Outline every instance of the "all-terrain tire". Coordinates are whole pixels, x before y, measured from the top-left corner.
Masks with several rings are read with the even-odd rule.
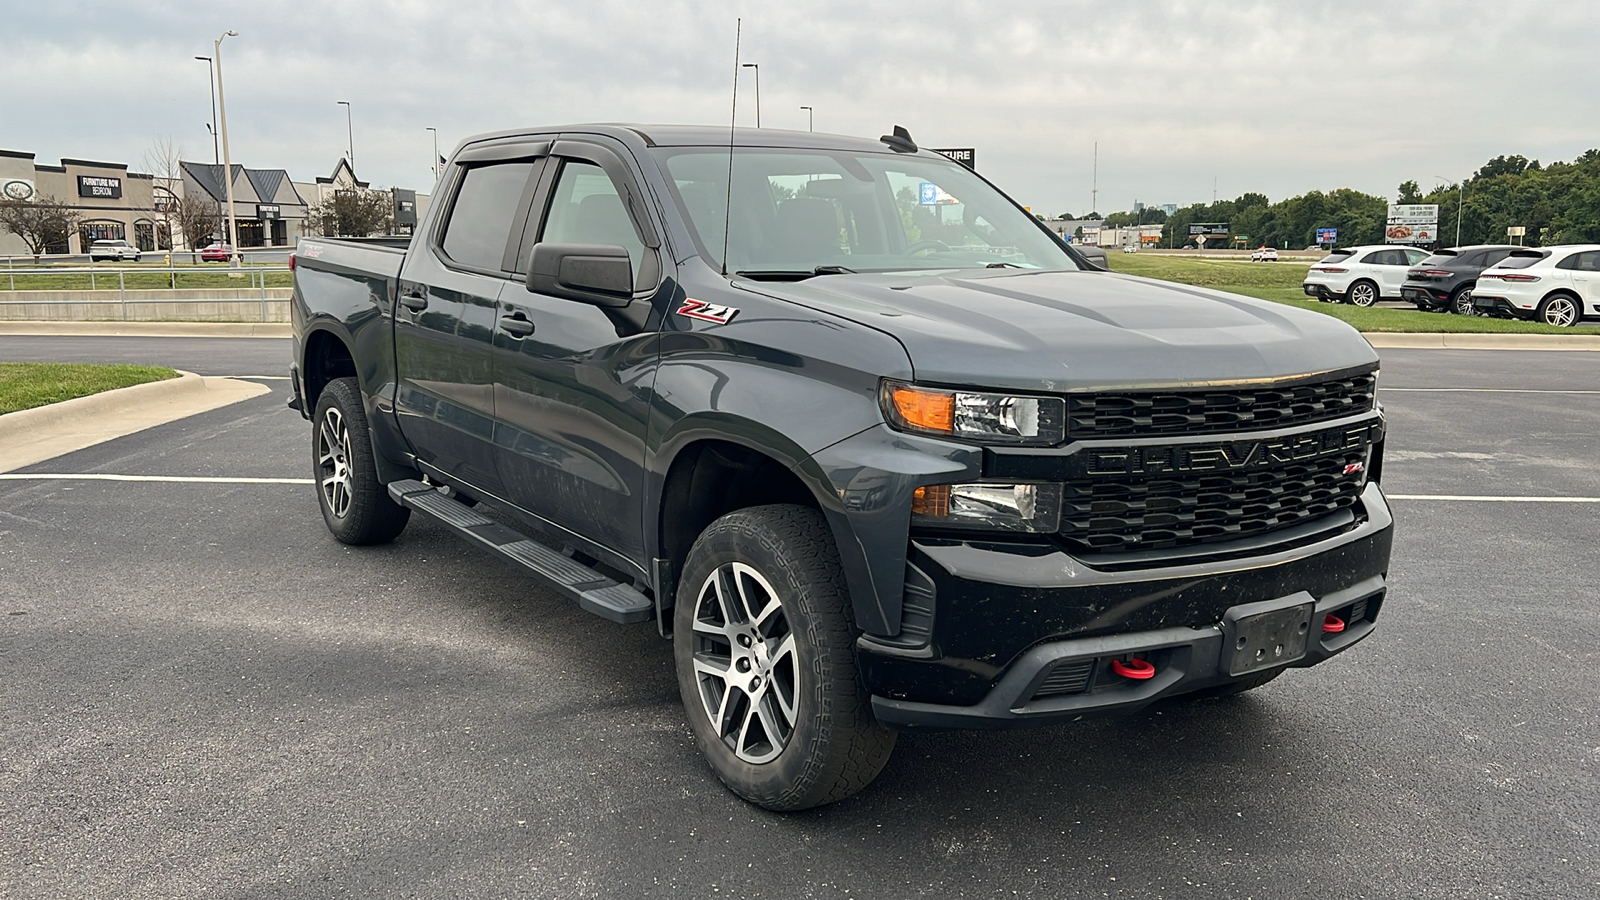
[[[341,542],[353,545],[387,544],[401,533],[409,520],[410,510],[395,503],[377,477],[369,428],[357,380],[351,376],[331,380],[319,395],[312,421],[312,462],[319,504],[328,529]]]
[[[752,803],[776,811],[800,810],[838,801],[866,787],[889,760],[897,734],[877,724],[856,667],[854,643],[857,637],[839,559],[827,524],[818,510],[796,505],[771,505],[737,510],[716,520],[695,541],[686,559],[675,602],[674,653],[680,689],[691,729],[711,768],[730,790]]]

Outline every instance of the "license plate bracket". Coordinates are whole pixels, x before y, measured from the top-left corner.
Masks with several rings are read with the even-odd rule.
[[[1223,628],[1225,642],[1219,665],[1221,671],[1231,676],[1236,676],[1288,664],[1303,658],[1307,653],[1315,604],[1314,599],[1304,591],[1288,597],[1231,607],[1224,615]]]

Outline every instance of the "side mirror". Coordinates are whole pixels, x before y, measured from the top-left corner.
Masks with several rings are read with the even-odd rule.
[[[533,247],[525,284],[528,291],[560,297],[603,307],[618,308],[630,305],[633,293],[633,272],[627,251],[619,245],[540,243]]]

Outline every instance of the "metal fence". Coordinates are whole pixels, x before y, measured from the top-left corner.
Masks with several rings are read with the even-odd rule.
[[[291,272],[287,265],[253,265],[236,268],[228,267],[205,268],[169,266],[141,266],[129,268],[112,268],[103,266],[16,268],[0,268],[0,283],[4,283],[8,290],[0,292],[0,306],[59,305],[113,302],[110,297],[37,298],[18,296],[29,291],[82,292],[82,287],[30,288],[18,293],[16,286],[17,278],[50,278],[73,279],[72,284],[81,284],[84,276],[88,278],[88,292],[116,291],[116,301],[122,308],[122,318],[127,318],[128,303],[197,304],[246,301],[247,297],[178,297],[176,291],[225,290],[231,292],[255,292],[261,305],[261,321],[267,320],[268,275]],[[180,286],[181,276],[201,275],[225,275],[248,282],[238,286]],[[128,287],[128,278],[143,275],[139,282],[152,281],[148,276],[166,276],[161,285]],[[130,300],[128,294],[131,289],[147,295]],[[162,291],[175,295],[166,297],[158,296]]]

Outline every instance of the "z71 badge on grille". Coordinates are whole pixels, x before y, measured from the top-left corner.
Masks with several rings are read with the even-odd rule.
[[[729,306],[713,304],[693,299],[686,299],[684,303],[676,312],[681,315],[718,324],[727,324],[739,313],[740,309]]]

